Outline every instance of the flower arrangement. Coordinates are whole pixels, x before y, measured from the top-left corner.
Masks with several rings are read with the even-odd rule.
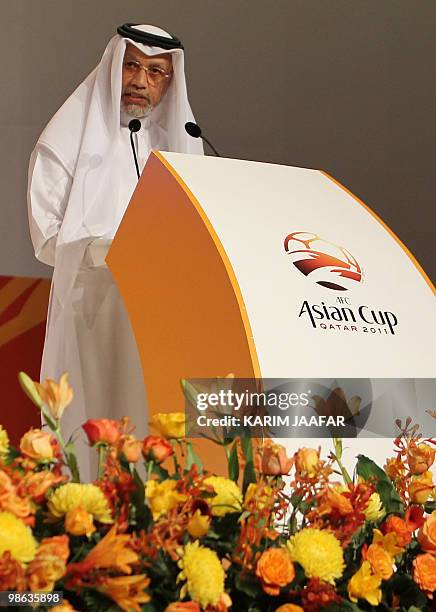
[[[141,440],[135,438],[127,420],[89,420],[82,427],[99,457],[98,475],[94,483],[81,483],[73,442],[62,439],[61,419],[73,396],[65,374],[60,380],[38,384],[22,373],[19,378],[25,391],[42,412],[47,428],[30,430],[21,438],[19,449],[11,448],[6,430],[0,427],[0,591],[64,592],[65,601],[52,610],[104,610],[186,612],[262,611],[267,612],[390,610],[414,612],[434,609],[433,595],[436,588],[436,491],[430,469],[435,459],[436,439],[424,439],[408,419],[394,442],[394,456],[388,459],[383,469],[365,456],[359,456],[352,479],[342,463],[342,442],[335,438],[333,452],[323,460],[320,449],[300,448],[289,458],[284,448],[273,441],[226,437],[218,441],[227,456],[228,478],[208,473],[185,434],[184,413],[159,414],[151,418],[155,433]],[[138,462],[144,462],[146,479],[139,477]]]

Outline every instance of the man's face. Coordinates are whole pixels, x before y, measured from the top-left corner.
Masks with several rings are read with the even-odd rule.
[[[162,54],[149,57],[133,45],[128,42],[123,60],[122,79],[121,107],[127,114],[133,117],[140,118],[147,116],[160,101],[168,88],[172,77],[172,62],[170,54]],[[149,69],[148,76],[144,68]]]

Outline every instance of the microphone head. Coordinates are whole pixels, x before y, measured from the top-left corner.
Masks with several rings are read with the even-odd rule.
[[[129,130],[134,133],[139,131],[141,128],[141,124],[140,120],[136,119],[132,119],[129,123],[128,126]]]
[[[191,137],[198,138],[200,137],[202,132],[201,131],[200,127],[195,123],[191,122],[187,122],[186,124],[185,122],[185,129],[186,131]]]

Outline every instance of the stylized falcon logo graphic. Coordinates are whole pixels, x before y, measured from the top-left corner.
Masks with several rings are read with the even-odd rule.
[[[348,250],[322,238],[317,234],[306,232],[293,232],[286,237],[284,243],[285,251],[290,255],[292,262],[304,275],[309,277],[321,286],[335,290],[346,291],[362,281],[362,271],[360,265]]]

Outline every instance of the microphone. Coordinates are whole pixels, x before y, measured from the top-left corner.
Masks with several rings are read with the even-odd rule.
[[[185,125],[185,130],[191,137],[196,138],[200,137],[203,141],[207,143],[217,157],[222,157],[208,139],[204,136],[202,134],[201,128],[197,124],[193,122],[186,122]]]
[[[141,129],[141,122],[137,119],[133,119],[129,122],[128,127],[130,131],[130,141],[132,149],[135,165],[138,181],[140,178],[140,174],[139,169],[136,152],[133,140],[133,134],[137,132]]]

